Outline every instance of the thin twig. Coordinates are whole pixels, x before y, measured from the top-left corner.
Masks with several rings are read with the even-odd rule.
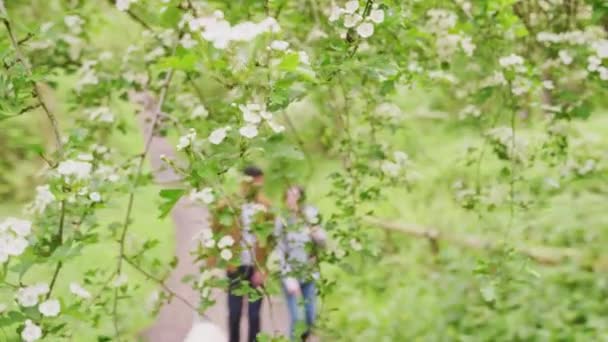
[[[120,333],[118,323],[118,288],[117,286],[114,290],[113,303],[112,312],[113,324],[115,335],[116,341],[120,342]]]
[[[150,150],[155,133],[155,129],[159,119],[162,108],[166,99],[169,87],[174,74],[173,68],[167,72],[160,89],[160,94],[159,101],[155,110],[148,136],[145,142],[144,149],[140,156],[131,189],[130,188],[128,203],[122,227],[122,230],[119,242],[119,254],[117,263],[116,274],[120,276],[122,269],[122,262],[125,257],[125,243],[134,203],[135,194],[135,190],[139,182],[143,169],[146,158]],[[117,341],[119,341],[119,334],[117,322],[118,291],[115,289],[113,303],[113,316]],[[172,55],[175,55],[178,44],[174,44]]]
[[[8,15],[2,4],[0,7],[0,12],[6,16],[2,20],[6,29],[17,59],[24,67],[28,76],[31,77],[33,74],[31,65],[21,50],[19,43],[15,37]],[[62,139],[59,130],[59,126],[55,116],[49,109],[41,95],[41,92],[38,85],[35,81],[31,81],[33,85],[33,93],[40,106],[42,107],[52,127],[54,134],[58,150],[61,152],[62,148]]]
[[[63,236],[65,219],[66,211],[65,200],[61,200],[61,209],[59,227],[58,231],[55,237],[55,242],[59,247],[63,242]],[[51,281],[49,286],[49,290],[46,296],[47,300],[51,295],[53,290],[56,283],[57,278],[61,269],[63,265],[62,261],[58,261]]]
[[[136,270],[142,274],[147,278],[154,281],[160,285],[171,297],[175,297],[179,300],[189,308],[198,314],[200,314],[197,308],[185,298],[169,287],[165,283],[162,279],[157,278],[142,268],[130,259],[125,256],[123,258],[125,262],[131,266]],[[210,319],[204,314],[200,315],[206,319]]]
[[[314,172],[314,164],[312,158],[305,148],[305,145],[303,140],[300,136],[295,126],[289,116],[285,111],[282,111],[283,116],[287,124],[295,137],[296,141],[305,157],[309,166],[308,178],[309,180]]]

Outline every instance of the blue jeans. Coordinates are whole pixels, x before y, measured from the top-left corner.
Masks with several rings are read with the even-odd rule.
[[[307,282],[300,282],[300,287],[304,306],[306,325],[307,329],[302,337],[307,337],[310,333],[315,321],[316,293],[315,283],[312,280]],[[288,293],[283,285],[283,290],[285,295],[290,316],[290,334],[291,340],[294,340],[294,331],[298,322],[302,321],[299,308],[298,302],[301,297],[294,295]]]

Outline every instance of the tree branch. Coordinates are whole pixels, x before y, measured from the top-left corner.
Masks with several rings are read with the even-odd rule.
[[[63,243],[63,237],[64,227],[66,212],[65,200],[61,200],[61,209],[59,227],[58,231],[55,238],[55,243],[57,243],[57,247]],[[60,260],[57,264],[49,286],[49,291],[46,295],[46,299],[50,298],[60,271],[63,265],[63,264]]]
[[[21,50],[19,43],[15,37],[8,14],[3,4],[0,4],[0,14],[4,14],[4,18],[1,19],[6,29],[17,59],[24,67],[28,76],[31,77],[33,73],[31,65]],[[44,111],[52,127],[55,138],[58,151],[61,152],[63,146],[61,136],[59,130],[59,126],[55,116],[50,110],[42,97],[39,86],[35,81],[31,81],[33,85],[33,89],[32,89],[34,96]]]
[[[497,250],[501,248],[501,245],[492,239],[485,239],[479,236],[467,235],[460,235],[414,224],[391,222],[380,218],[372,217],[367,217],[364,221],[368,224],[385,229],[396,231],[416,237],[421,238],[447,241],[463,247],[480,250]],[[543,246],[538,246],[518,245],[513,248],[519,253],[529,257],[533,260],[541,264],[548,265],[557,265],[569,259],[577,261],[582,261],[583,256],[578,250],[571,248],[563,248]]]

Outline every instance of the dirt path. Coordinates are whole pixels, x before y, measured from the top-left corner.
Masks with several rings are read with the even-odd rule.
[[[171,215],[175,228],[176,239],[175,254],[179,260],[178,266],[168,278],[167,286],[193,304],[197,302],[197,294],[187,285],[183,284],[181,280],[186,274],[197,274],[197,269],[189,252],[193,244],[193,239],[207,224],[208,213],[204,208],[196,206],[183,197],[174,208]],[[162,308],[156,322],[143,333],[141,337],[150,342],[182,342],[192,325],[194,314],[186,305],[176,299]],[[175,155],[174,148],[165,138],[155,137],[152,142],[150,150],[149,159],[157,183],[170,183],[180,179],[172,170],[163,168],[162,155],[170,157]],[[271,303],[265,302],[263,306],[262,319],[262,331],[286,334],[288,326],[288,318],[285,306],[280,298],[271,298]],[[143,110],[138,116],[140,125],[144,136],[148,136],[152,125],[151,120],[156,106],[153,98],[146,94],[133,94],[131,100],[143,106]],[[227,311],[226,294],[216,290],[214,297],[217,301],[216,305],[206,312],[207,316],[215,323],[227,331]],[[246,337],[246,319],[242,319],[242,337]],[[270,311],[271,305],[273,310],[272,315]]]

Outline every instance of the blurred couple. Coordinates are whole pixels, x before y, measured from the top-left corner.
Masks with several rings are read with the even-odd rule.
[[[317,252],[326,245],[326,234],[321,225],[321,221],[318,209],[307,203],[304,189],[297,185],[288,186],[283,195],[283,204],[274,207],[263,193],[264,173],[259,167],[249,166],[243,170],[243,179],[237,205],[221,201],[216,208],[212,226],[215,232],[223,234],[229,232],[234,241],[232,248],[233,255],[240,257],[239,264],[227,267],[227,274],[229,281],[228,297],[229,321],[229,342],[240,342],[240,325],[244,300],[248,299],[248,310],[249,328],[247,341],[254,342],[260,331],[263,289],[268,273],[266,266],[270,254],[273,250],[278,256],[282,286],[290,317],[290,337],[292,341],[306,341],[311,334],[315,321],[316,291],[315,282],[319,277]],[[232,215],[239,216],[227,227],[220,222],[223,210],[231,211]],[[272,227],[272,234],[256,234],[260,226]],[[243,287],[250,286],[254,290],[251,296],[244,294]],[[304,305],[304,318],[300,314],[299,303]],[[267,236],[263,240],[260,236]]]

